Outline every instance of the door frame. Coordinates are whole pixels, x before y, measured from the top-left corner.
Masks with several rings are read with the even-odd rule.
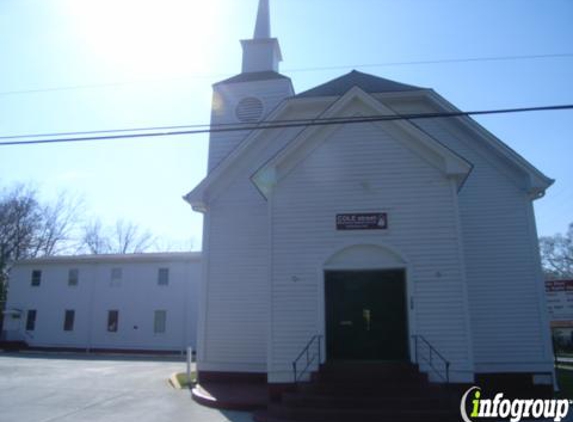
[[[416,310],[414,292],[414,273],[410,261],[406,258],[404,254],[395,248],[384,244],[370,242],[364,243],[352,243],[335,249],[322,261],[322,265],[318,270],[318,279],[319,283],[317,291],[317,317],[319,332],[321,336],[321,348],[324,352],[321,356],[321,363],[325,363],[328,359],[326,344],[326,271],[369,271],[404,270],[404,280],[406,307],[406,320],[408,349],[410,362],[414,362],[415,350],[414,342],[412,336],[417,333],[416,324]],[[349,248],[362,246],[370,246],[388,251],[399,258],[401,262],[374,262],[357,264],[353,263],[332,265],[327,263],[331,257]]]
[[[404,316],[405,321],[403,322],[405,333],[400,334],[406,336],[402,339],[406,344],[406,352],[408,355],[404,357],[404,361],[411,361],[411,351],[409,347],[408,307],[409,303],[407,296],[406,277],[406,271],[402,268],[389,268],[385,269],[364,269],[342,270],[324,269],[324,282],[325,290],[324,295],[325,311],[326,312],[327,299],[326,296],[327,278],[327,274],[340,273],[353,274],[362,273],[379,274],[381,279],[375,281],[376,284],[383,283],[400,283],[400,296],[403,295],[404,305],[403,311],[399,314]],[[383,275],[385,273],[400,272],[400,281],[392,281],[384,280]],[[328,319],[325,312],[325,333],[324,339],[327,347],[324,348],[326,360],[328,361],[328,339],[326,338],[328,335]],[[374,359],[374,361],[383,361],[386,359]],[[358,362],[363,361],[360,359],[353,359]],[[354,280],[350,280],[350,284],[352,284]],[[363,359],[366,360],[373,360],[371,359]]]

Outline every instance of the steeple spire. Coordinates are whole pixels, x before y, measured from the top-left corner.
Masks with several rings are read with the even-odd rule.
[[[257,18],[254,35],[254,39],[267,39],[271,38],[270,23],[269,0],[260,0],[259,3]]]
[[[279,68],[279,63],[282,59],[280,47],[277,38],[271,38],[270,29],[270,17],[269,0],[259,0],[257,17],[253,39],[241,41],[243,48],[243,62],[242,73],[265,72],[271,71],[278,72]]]

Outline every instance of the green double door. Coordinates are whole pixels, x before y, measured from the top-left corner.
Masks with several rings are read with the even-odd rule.
[[[374,271],[325,271],[326,336],[327,360],[376,360],[403,361],[408,359],[408,341],[405,274],[403,270],[378,270]]]

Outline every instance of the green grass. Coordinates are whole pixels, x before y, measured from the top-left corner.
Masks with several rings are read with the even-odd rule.
[[[197,379],[197,374],[194,370],[191,373],[191,384],[188,382],[187,373],[177,373],[176,376],[177,380],[183,389],[184,388],[189,388],[187,387],[192,386],[196,383]]]
[[[561,398],[566,398],[573,399],[573,366],[558,365],[556,369],[557,379],[560,390],[557,396]]]

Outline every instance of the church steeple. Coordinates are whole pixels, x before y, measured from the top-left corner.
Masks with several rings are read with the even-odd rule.
[[[271,38],[270,33],[270,19],[269,4],[269,0],[260,0],[259,5],[254,35],[253,39],[266,39]]]
[[[294,95],[294,91],[291,80],[279,73],[279,63],[282,59],[278,40],[271,37],[269,0],[259,0],[255,27],[252,39],[241,41],[243,49],[242,73],[214,84],[211,120],[212,126],[241,123],[254,123],[262,120],[285,99]],[[220,164],[245,138],[247,132],[221,132],[215,131],[210,134],[208,171],[210,172]]]
[[[257,17],[253,39],[241,41],[243,48],[243,61],[242,72],[246,73],[271,71],[275,72],[279,72],[279,62],[283,60],[279,44],[277,38],[271,38],[270,29],[270,21],[269,0],[259,0]]]

